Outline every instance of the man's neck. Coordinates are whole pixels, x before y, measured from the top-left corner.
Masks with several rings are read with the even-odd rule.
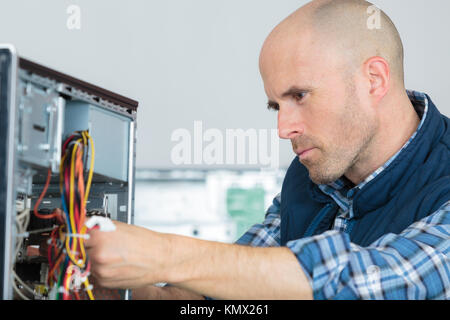
[[[400,96],[396,99],[391,99],[391,101],[386,101],[380,108],[379,112],[380,116],[380,125],[378,131],[369,144],[359,157],[355,164],[345,173],[345,176],[356,185],[363,181],[372,173],[380,167],[399,151],[417,129],[420,122],[420,119],[406,93]]]

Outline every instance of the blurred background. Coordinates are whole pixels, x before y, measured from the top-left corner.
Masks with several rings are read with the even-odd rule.
[[[264,39],[276,24],[307,1],[233,0],[137,0],[127,1],[89,0],[0,0],[0,43],[13,43],[21,56],[81,79],[139,101],[136,166],[135,223],[157,231],[178,233],[206,239],[228,242],[234,241],[253,223],[262,221],[266,209],[280,189],[284,174],[294,155],[289,141],[279,141],[276,168],[260,164],[175,164],[171,156],[175,144],[171,136],[177,129],[185,129],[195,137],[194,121],[202,121],[203,130],[215,129],[224,135],[227,129],[276,130],[276,113],[266,111],[266,98],[258,69],[258,55]],[[405,51],[406,86],[429,94],[442,113],[450,116],[450,104],[447,97],[450,66],[450,41],[448,41],[450,2],[446,0],[373,0],[375,4],[387,13],[395,23],[403,39]],[[80,15],[80,28],[71,29],[66,25],[72,13],[67,11],[71,5],[78,6]]]

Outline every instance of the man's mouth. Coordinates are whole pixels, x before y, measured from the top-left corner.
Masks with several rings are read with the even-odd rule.
[[[307,157],[311,152],[311,151],[315,149],[314,147],[310,148],[304,149],[299,149],[294,152],[299,156],[300,159],[303,159]]]

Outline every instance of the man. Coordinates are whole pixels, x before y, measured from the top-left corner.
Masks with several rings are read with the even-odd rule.
[[[278,112],[279,137],[291,140],[296,157],[287,172],[281,194],[276,197],[262,224],[254,226],[234,244],[226,244],[155,232],[119,223],[115,232],[92,231],[86,244],[93,267],[92,272],[102,286],[116,288],[132,288],[134,298],[191,299],[208,297],[227,299],[450,299],[450,120],[439,113],[428,95],[405,90],[403,78],[403,47],[396,28],[384,13],[380,11],[380,26],[373,28],[368,25],[370,3],[361,0],[315,0],[302,7],[279,24],[266,39],[260,55],[260,69],[269,103],[268,107]],[[170,285],[160,288],[151,284],[167,281]]]

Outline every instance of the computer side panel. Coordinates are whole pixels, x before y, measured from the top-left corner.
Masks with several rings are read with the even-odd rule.
[[[7,45],[0,45],[0,171],[0,245],[0,299],[6,299],[12,297],[11,276],[10,278],[13,260],[12,253],[12,249],[14,245],[13,227],[13,218],[15,210],[14,201],[16,195],[14,185],[15,149],[14,142],[16,127],[15,128],[16,104],[17,66],[17,57],[14,47]]]

